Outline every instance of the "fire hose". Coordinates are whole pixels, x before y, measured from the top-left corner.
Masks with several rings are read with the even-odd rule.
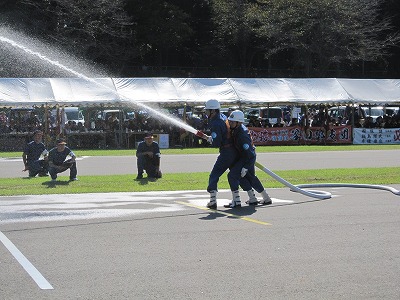
[[[256,161],[255,166],[256,166],[263,171],[281,183],[288,187],[293,191],[297,192],[310,197],[321,199],[328,199],[332,197],[332,194],[328,192],[316,190],[307,190],[301,189],[301,188],[290,183],[277,175],[265,167],[261,164],[257,162]]]
[[[303,188],[326,187],[341,187],[360,188],[364,188],[377,189],[382,190],[389,191],[398,196],[400,196],[400,191],[392,187],[385,186],[379,185],[359,184],[339,183],[333,183],[311,184],[293,185],[280,177],[259,163],[257,162],[254,164],[260,169],[278,181],[290,188],[293,192],[298,192],[307,196],[320,199],[328,199],[332,197],[331,193],[323,191],[315,190],[306,190]]]

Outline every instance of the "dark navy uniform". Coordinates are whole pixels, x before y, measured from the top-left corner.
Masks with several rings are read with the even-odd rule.
[[[228,122],[227,118],[224,114],[220,113],[209,120],[209,127],[211,131],[212,143],[212,147],[219,147],[219,155],[209,176],[209,182],[207,190],[209,192],[213,191],[217,191],[217,185],[220,177],[225,171],[233,166],[238,157],[238,153],[233,144],[233,140],[231,136]]]
[[[76,155],[66,146],[65,146],[64,150],[60,152],[57,147],[55,147],[49,151],[49,162],[50,166],[49,171],[50,174],[52,179],[54,180],[57,178],[57,174],[65,171],[70,168],[70,180],[75,180],[77,175],[77,168],[76,163],[75,161],[67,160],[66,159],[68,156],[73,157]],[[56,168],[52,166],[52,164],[56,166],[60,167],[62,168]]]
[[[27,166],[29,169],[29,177],[35,177],[38,173],[41,177],[47,175],[48,169],[48,164],[47,160],[39,160],[41,155],[46,149],[45,145],[41,142],[37,143],[35,141],[31,141],[25,146],[23,154],[26,155],[26,162]]]
[[[136,151],[138,174],[141,175],[145,170],[149,177],[156,178],[161,178],[160,165],[160,151],[158,143],[154,141],[148,146],[144,140],[138,144],[137,153]],[[153,153],[152,157],[144,153],[149,152]]]
[[[244,191],[248,191],[254,188],[257,192],[261,193],[264,189],[263,185],[255,174],[256,151],[254,146],[249,132],[247,128],[242,124],[241,125],[232,130],[232,134],[235,147],[239,152],[240,158],[231,169],[228,175],[228,180],[231,187],[238,189],[240,184]],[[243,177],[241,177],[241,171],[243,167],[248,170],[247,174]]]

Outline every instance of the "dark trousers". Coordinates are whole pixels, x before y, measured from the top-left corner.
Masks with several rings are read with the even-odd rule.
[[[34,177],[39,174],[39,176],[47,176],[48,170],[48,161],[46,160],[35,160],[37,161],[32,161],[28,163],[29,169],[29,177]]]
[[[259,194],[260,193],[264,190],[264,187],[255,173],[255,166],[256,158],[254,158],[254,160],[251,165],[245,177],[240,178],[240,185],[244,191],[248,191],[252,189],[256,190]]]
[[[146,171],[147,175],[150,177],[156,178],[161,177],[159,173],[157,171],[159,167],[160,158],[156,156],[152,158],[147,156],[140,156],[137,158],[137,162],[138,174],[143,174],[144,171]]]
[[[232,167],[234,163],[237,159],[237,154],[238,156],[236,149],[233,147],[227,147],[229,148],[225,148],[221,149],[220,153],[209,176],[209,181],[207,189],[208,192],[215,191],[217,191],[217,187],[219,179],[224,173],[227,170]]]
[[[60,170],[59,168],[50,167],[49,170],[50,175],[52,179],[56,179],[57,178],[57,174],[65,171],[68,169],[70,169],[70,179],[72,179],[76,178],[77,174],[77,170],[76,163],[77,162],[65,161],[61,166]]]
[[[265,189],[257,176],[256,177],[255,170],[255,164],[256,158],[254,158],[248,170],[247,174],[243,177],[241,177],[241,171],[244,166],[244,162],[240,160],[233,166],[228,174],[228,180],[232,191],[238,190],[240,185],[244,191],[248,191],[253,189],[260,193]]]

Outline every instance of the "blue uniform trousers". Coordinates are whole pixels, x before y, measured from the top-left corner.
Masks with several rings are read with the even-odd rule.
[[[47,175],[48,171],[48,162],[45,160],[36,160],[28,163],[29,169],[29,177],[34,177],[39,174],[39,176],[42,176]]]
[[[68,169],[70,169],[70,179],[72,179],[76,178],[77,174],[77,171],[76,162],[65,161],[61,167],[63,168],[59,169],[52,167],[49,168],[49,172],[52,179],[56,179],[57,178],[57,174],[65,171]]]
[[[253,158],[251,162],[250,166],[247,173],[245,177],[241,177],[241,171],[244,166],[244,161],[240,160],[232,167],[228,175],[228,180],[232,191],[238,190],[240,185],[244,191],[248,191],[254,188],[257,192],[261,193],[264,189],[263,185],[258,178],[255,173],[255,169],[254,164],[257,158]]]
[[[254,158],[254,163],[253,161],[250,168],[249,168],[247,173],[245,177],[240,178],[240,185],[244,191],[248,191],[252,189],[252,188],[258,192],[259,193],[261,193],[264,189],[264,187],[255,173],[255,164],[256,158]]]
[[[236,149],[232,146],[232,147],[221,148],[220,153],[209,176],[209,183],[207,189],[208,192],[215,191],[217,191],[217,187],[219,179],[225,171],[232,167],[237,159],[238,159],[238,154]]]
[[[160,158],[156,156],[152,158],[147,156],[141,156],[137,157],[137,162],[138,174],[143,174],[144,170],[146,172],[149,177],[157,177],[161,176],[157,173],[158,166],[160,162]]]

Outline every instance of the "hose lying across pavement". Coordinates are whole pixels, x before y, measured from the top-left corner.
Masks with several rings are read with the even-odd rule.
[[[255,164],[258,168],[266,173],[281,183],[288,187],[293,191],[300,193],[307,196],[319,199],[328,199],[332,197],[332,194],[328,192],[317,190],[306,190],[302,188],[325,187],[341,187],[362,188],[367,188],[384,190],[389,191],[396,195],[400,196],[400,191],[394,188],[386,186],[379,185],[357,184],[336,183],[316,184],[304,184],[295,186],[290,183],[277,175],[261,164],[257,162]]]

